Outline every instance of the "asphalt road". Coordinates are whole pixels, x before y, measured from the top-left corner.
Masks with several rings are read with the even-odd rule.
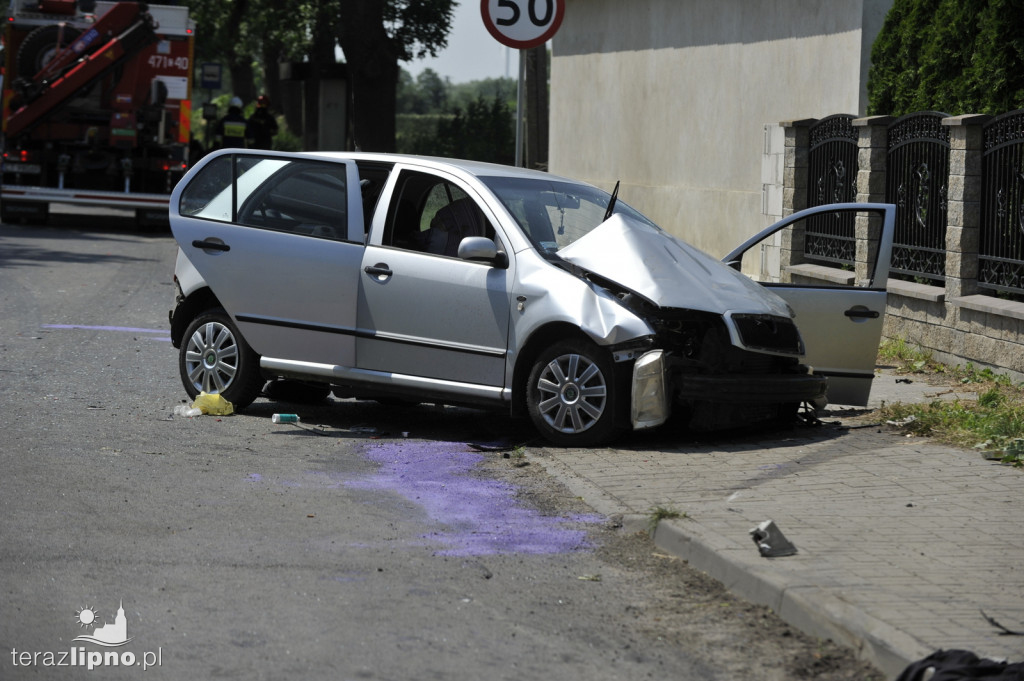
[[[81,227],[0,227],[0,405],[3,415],[2,455],[3,616],[0,620],[0,674],[4,679],[93,677],[79,665],[110,651],[171,678],[634,678],[667,666],[675,678],[708,678],[683,655],[628,654],[610,623],[625,605],[602,600],[585,576],[607,572],[584,546],[596,516],[551,517],[520,503],[513,488],[472,471],[482,455],[465,446],[468,434],[487,442],[510,435],[511,422],[470,411],[431,407],[397,411],[369,403],[338,403],[302,409],[305,427],[272,424],[270,415],[281,406],[261,401],[243,417],[174,418],[173,409],[185,399],[166,328],[175,248],[169,236],[138,235],[122,224],[87,224]],[[72,639],[114,619],[122,603],[130,642],[115,649]]]
[[[134,678],[145,669],[146,678],[345,679],[682,679],[789,678],[785,670],[753,673],[759,663],[739,633],[769,620],[765,612],[738,604],[699,576],[684,584],[657,582],[621,561],[624,550],[650,560],[651,545],[622,549],[613,561],[604,544],[621,541],[607,522],[539,473],[521,467],[515,453],[478,452],[466,443],[509,443],[531,437],[506,417],[446,407],[388,408],[368,402],[334,400],[315,407],[296,407],[301,425],[273,424],[270,417],[283,406],[259,399],[243,416],[185,418],[172,414],[185,399],[167,329],[175,245],[168,234],[136,234],[128,220],[100,217],[84,222],[67,218],[50,227],[0,226],[0,662],[0,679]],[[791,632],[773,624],[761,637],[773,652]],[[703,620],[680,614],[683,598],[696,598]],[[720,621],[726,605],[751,621],[725,626]],[[673,616],[700,629],[667,636]],[[660,605],[651,594],[667,589]]]

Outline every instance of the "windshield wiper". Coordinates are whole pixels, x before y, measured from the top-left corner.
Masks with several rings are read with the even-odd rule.
[[[617,181],[610,198],[604,217],[605,222],[612,216],[617,199],[620,181]]]

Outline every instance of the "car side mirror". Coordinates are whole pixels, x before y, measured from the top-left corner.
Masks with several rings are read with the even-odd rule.
[[[742,267],[742,259],[737,259],[725,263],[727,266],[732,268],[737,271],[741,271]]]
[[[486,261],[500,268],[508,267],[508,258],[504,252],[499,252],[494,241],[486,237],[472,236],[463,238],[459,245],[457,254],[460,259]]]

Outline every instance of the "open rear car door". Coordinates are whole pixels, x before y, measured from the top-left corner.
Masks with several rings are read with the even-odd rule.
[[[786,301],[794,309],[796,323],[806,347],[805,363],[829,379],[828,402],[834,404],[865,406],[868,401],[886,309],[886,290],[895,224],[896,205],[843,203],[825,205],[794,213],[752,237],[724,257],[724,262],[759,279],[758,272],[765,271],[765,259],[779,248],[783,229],[794,228],[792,243],[799,245],[805,262],[782,267],[782,271],[793,283],[760,282]]]

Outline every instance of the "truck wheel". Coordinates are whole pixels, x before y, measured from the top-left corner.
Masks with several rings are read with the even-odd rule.
[[[569,340],[552,345],[537,357],[528,379],[526,401],[531,420],[542,436],[556,445],[578,447],[594,446],[609,441],[617,432],[615,417],[617,398],[614,382],[613,364],[607,354],[591,343],[580,340]]]
[[[188,395],[194,399],[200,392],[220,394],[239,411],[252,403],[259,394],[264,382],[259,369],[259,355],[247,344],[224,309],[216,308],[204,312],[195,318],[186,329],[179,353],[179,367],[181,379]]]
[[[38,73],[51,61],[59,50],[71,44],[81,34],[78,30],[67,26],[62,28],[58,25],[54,24],[36,28],[25,37],[18,50],[17,57],[17,69],[22,78],[30,80]]]

